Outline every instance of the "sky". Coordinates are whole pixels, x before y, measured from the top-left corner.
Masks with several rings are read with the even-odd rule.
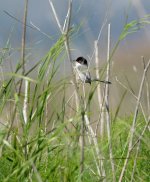
[[[109,22],[111,25],[111,37],[112,47],[113,47],[119,36],[122,30],[128,16],[128,22],[133,20],[137,20],[147,14],[150,14],[150,0],[84,0],[73,0],[73,8],[72,15],[71,26],[76,27],[80,26],[80,28],[77,36],[72,40],[71,44],[73,51],[73,57],[76,57],[82,55],[86,57],[91,57],[94,47],[94,42],[97,38],[101,28],[107,14],[107,22],[102,32],[101,37],[99,41],[99,47],[101,56],[105,58],[107,47],[107,26]],[[53,15],[51,8],[49,4],[49,0],[29,0],[28,9],[28,15],[27,24],[31,26],[36,26],[43,32],[51,38],[49,38],[40,32],[27,27],[27,42],[26,47],[31,50],[33,55],[37,54],[36,55],[37,59],[43,56],[56,41],[60,37],[60,32]],[[18,49],[20,48],[21,44],[22,28],[22,24],[17,21],[6,14],[5,11],[6,11],[22,22],[23,17],[24,7],[24,0],[0,0],[0,48],[5,48],[8,38],[10,41],[11,47]],[[122,44],[130,50],[130,46],[132,46],[135,42],[135,45],[142,45],[143,40],[145,45],[149,45],[150,41],[150,26],[145,26],[147,27],[132,35],[128,36]],[[53,3],[56,9],[61,25],[63,25],[67,10],[68,0],[53,0]],[[16,55],[20,53],[17,52]]]

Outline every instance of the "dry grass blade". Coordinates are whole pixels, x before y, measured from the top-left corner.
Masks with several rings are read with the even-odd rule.
[[[112,145],[111,132],[110,121],[111,123],[110,119],[109,106],[110,108],[109,103],[109,84],[106,84],[105,89],[105,99],[106,111],[106,115],[107,131],[108,140],[109,152],[111,165],[112,169],[113,181],[115,182],[116,180],[115,171],[115,167],[113,157]],[[106,77],[106,81],[109,81],[110,73],[110,24],[108,24],[108,42],[107,57],[107,62]]]
[[[140,86],[138,95],[137,100],[136,106],[135,109],[134,116],[132,124],[130,131],[130,135],[129,140],[128,149],[126,159],[119,178],[119,182],[121,182],[123,179],[124,175],[128,162],[129,156],[130,158],[130,154],[132,147],[133,139],[134,135],[136,122],[139,108],[141,96],[142,94],[144,82],[146,75],[147,72],[150,65],[150,60],[149,60],[144,70]]]
[[[28,0],[25,0],[25,7],[24,11],[23,26],[22,40],[21,53],[22,67],[22,75],[26,74],[25,73],[25,52],[26,38],[26,26],[27,18],[28,4]],[[20,84],[19,93],[21,90],[22,84],[22,80]]]
[[[100,117],[98,118],[100,118],[98,123],[97,122],[96,134],[98,130],[98,128],[99,123],[100,121],[100,134],[103,138],[104,132],[104,104],[101,92],[101,88],[100,83],[97,87],[98,102],[99,104]],[[98,41],[95,41],[95,59],[96,69],[97,67],[96,71],[96,75],[97,79],[101,80],[100,79],[99,73],[98,66],[99,68],[98,53]]]
[[[138,97],[131,91],[133,90],[131,90],[124,85],[120,80],[119,81],[117,77],[116,76],[116,81],[126,90],[130,93],[131,93],[131,94],[137,101]],[[142,113],[144,117],[145,122],[148,123],[145,112],[144,111],[143,107],[141,102],[140,101],[140,106]],[[148,124],[148,129],[150,132],[150,127]]]
[[[68,59],[71,65],[72,73],[74,73],[72,64],[72,60],[71,55],[69,43],[69,34],[68,36],[69,31],[71,15],[72,5],[72,0],[69,0],[67,16],[66,14],[66,20],[65,18],[63,29],[61,25],[58,17],[54,6],[51,0],[49,0],[49,3],[52,9],[55,19],[60,31],[64,37],[64,42],[67,54]],[[77,99],[77,104],[78,102],[81,103],[76,105],[80,105],[81,109],[81,120],[82,118],[81,125],[81,135],[82,139],[81,146],[81,153],[80,170],[80,175],[82,179],[82,175],[84,168],[84,121],[85,123],[84,118],[85,113],[84,108],[84,102],[85,101],[81,100],[76,81],[76,78],[74,74],[73,75],[73,84],[75,88]]]
[[[55,19],[60,31],[61,31],[62,35],[63,34],[63,30],[58,17],[55,9],[53,4],[51,0],[49,0],[49,3],[53,12]]]
[[[146,130],[147,129],[150,122],[150,118],[147,124],[146,124],[140,136],[133,146],[131,150],[135,147],[136,143],[137,144],[136,153],[134,160],[133,170],[132,171],[131,182],[134,180],[134,176],[136,168],[137,161],[138,155],[140,148],[141,141],[144,134]]]

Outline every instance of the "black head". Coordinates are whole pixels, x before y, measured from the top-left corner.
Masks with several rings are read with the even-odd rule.
[[[87,67],[88,63],[87,60],[83,57],[78,57],[76,60],[76,62],[81,63],[79,64],[86,65]]]

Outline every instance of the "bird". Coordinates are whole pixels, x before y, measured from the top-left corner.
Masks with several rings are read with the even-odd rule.
[[[111,84],[111,82],[110,81],[100,80],[96,78],[91,78],[91,75],[89,71],[88,61],[83,57],[81,56],[79,57],[75,60],[73,60],[73,67],[76,74],[77,75],[77,79],[82,81],[83,83],[87,83],[91,84],[91,82],[96,81],[97,81],[107,84]]]

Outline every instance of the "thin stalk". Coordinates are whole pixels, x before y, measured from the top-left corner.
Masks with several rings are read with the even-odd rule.
[[[99,104],[100,117],[96,127],[95,134],[95,138],[97,135],[98,127],[100,121],[100,134],[102,138],[104,134],[104,123],[105,125],[104,118],[104,99],[102,99],[101,90],[100,84],[98,84],[97,89],[98,102]],[[100,79],[98,67],[99,67],[99,63],[98,48],[98,41],[99,40],[95,41],[94,46],[95,44],[94,48],[95,46],[95,64],[97,69],[96,70],[96,76],[99,80]],[[106,175],[104,166],[103,161],[104,160],[100,160],[99,163],[100,169],[102,176],[103,178],[104,176],[104,180],[102,181],[106,181],[105,179]],[[94,141],[95,149],[98,157],[102,158],[102,156],[101,156],[97,142],[97,141],[94,140],[94,136],[92,136]]]
[[[103,181],[105,182],[106,180],[105,181],[106,175],[103,161],[104,157],[102,155],[98,145],[97,139],[91,126],[90,127],[90,123],[87,115],[85,113],[84,120],[85,118],[85,122],[89,132],[89,141],[91,145],[93,139],[93,142],[96,154],[95,159],[97,159],[96,164],[99,176],[105,179]]]
[[[99,83],[97,87],[97,92],[99,107],[100,114],[100,118],[98,122],[100,122],[100,134],[102,138],[104,134],[104,123],[105,125],[104,118],[104,108],[103,101],[101,93],[101,88]],[[95,46],[95,57],[96,73],[96,78],[100,80],[99,72],[98,68],[99,66],[98,51],[98,41],[95,41],[94,46],[95,44],[94,48]],[[97,127],[98,129],[98,125],[97,123]],[[96,130],[97,132],[97,129]]]
[[[42,179],[39,172],[38,171],[34,163],[32,161],[32,168],[34,172],[37,182],[42,182]]]
[[[128,162],[128,158],[129,159],[132,147],[134,134],[135,130],[136,123],[139,109],[141,96],[142,94],[144,83],[145,77],[148,69],[150,65],[150,60],[149,60],[144,70],[140,86],[138,95],[137,100],[136,106],[135,109],[134,116],[132,124],[130,131],[129,141],[127,154],[126,159],[123,166],[119,179],[119,182],[121,182],[123,179],[125,172]]]
[[[53,12],[55,19],[60,31],[61,31],[62,35],[63,34],[63,30],[58,17],[55,9],[53,4],[51,0],[49,0],[49,3]]]
[[[137,143],[141,141],[144,134],[146,130],[147,130],[150,123],[150,118],[149,118],[147,123],[144,128],[141,134],[134,144],[132,146],[131,150],[133,150],[133,149],[137,144]]]
[[[25,90],[24,99],[23,112],[24,120],[25,124],[27,124],[28,116],[27,112],[28,104],[28,93],[29,85],[29,81],[27,80],[25,80]]]
[[[130,181],[132,182],[134,179],[134,177],[136,166],[138,155],[140,148],[141,141],[144,134],[146,130],[147,129],[150,122],[150,118],[147,124],[146,124],[139,138],[132,148],[134,148],[135,145],[138,144],[137,146],[136,153],[134,160],[134,164],[132,172],[131,180]]]
[[[149,86],[147,75],[146,73],[145,84],[146,84],[146,88],[147,102],[147,109],[149,117],[150,117],[150,96],[149,89],[150,91]],[[142,59],[144,68],[145,70],[145,60],[143,56],[142,55]]]
[[[84,118],[85,114],[84,112],[82,113],[81,114],[82,119],[81,128],[81,149],[80,164],[80,173],[81,179],[82,179],[84,168],[84,151],[85,143],[85,139],[84,135],[86,135],[84,133],[85,129],[85,125],[84,120],[85,122]]]
[[[126,90],[133,95],[133,96],[137,101],[138,97],[131,91],[133,90],[130,90],[119,80],[118,79],[116,76],[116,80],[124,89],[125,87],[125,91]],[[144,119],[146,123],[148,123],[145,112],[144,111],[143,107],[141,102],[140,101],[140,106]],[[150,132],[150,127],[148,124],[148,129]]]
[[[27,80],[25,80],[25,91],[24,98],[23,111],[23,115],[25,126],[27,124],[28,120],[28,105],[29,91],[29,81]],[[26,144],[24,148],[25,157],[27,160],[28,156],[28,153],[29,149],[27,144],[28,142],[28,138],[29,137],[25,136],[25,144]]]
[[[25,7],[24,11],[23,24],[23,29],[22,38],[21,49],[21,53],[22,67],[22,74],[24,77],[25,71],[25,52],[26,38],[26,28],[27,16],[28,4],[28,0],[25,0]],[[22,85],[23,79],[22,81],[22,78],[20,83],[19,90],[19,96],[21,91]]]
[[[69,32],[71,16],[72,6],[72,0],[69,0],[67,16],[66,14],[66,20],[65,18],[63,29],[61,25],[58,17],[54,6],[52,2],[52,0],[49,0],[49,3],[52,9],[55,19],[60,31],[64,37],[64,42],[67,54],[68,59],[70,63],[72,72],[73,74],[73,84],[75,87],[76,94],[77,98],[77,102],[81,103],[76,105],[80,105],[81,109],[81,120],[82,118],[81,125],[81,129],[82,143],[81,152],[80,167],[80,171],[81,179],[84,169],[84,117],[85,113],[84,108],[84,102],[81,98],[80,100],[80,96],[78,88],[76,81],[76,79],[73,68],[72,64],[72,60],[71,55],[69,43]]]
[[[26,23],[25,26],[28,28],[32,29],[32,30],[40,32],[40,33],[50,39],[51,39],[53,38],[49,36],[49,35],[42,31],[41,30],[40,28],[33,24],[34,23],[30,21],[30,24],[33,26],[30,26],[30,25]],[[24,24],[24,22],[20,20],[8,12],[4,10],[3,12],[10,17],[21,24]]]
[[[26,28],[27,16],[28,4],[28,0],[25,0],[25,7],[24,14],[24,18],[23,23],[24,21],[23,28],[22,41],[21,52],[22,66],[22,75],[26,74],[25,73],[25,53],[26,39]]]
[[[105,89],[105,99],[106,111],[106,115],[107,131],[108,140],[109,152],[111,165],[113,177],[113,181],[115,182],[116,181],[115,172],[115,167],[113,157],[112,145],[111,136],[111,130],[110,121],[111,123],[110,118],[110,114],[109,107],[110,109],[109,100],[109,84],[106,84]],[[106,77],[106,81],[109,81],[110,73],[110,24],[108,24],[108,42],[107,57],[107,62]]]

